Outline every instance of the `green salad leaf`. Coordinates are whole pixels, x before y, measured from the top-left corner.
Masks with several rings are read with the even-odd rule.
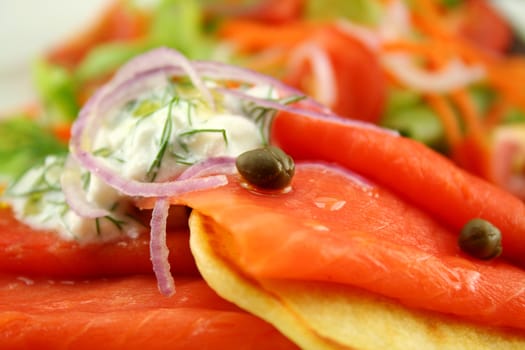
[[[345,18],[358,23],[370,25],[376,24],[379,20],[382,14],[382,5],[376,0],[308,0],[306,6],[306,13],[308,18],[324,19]]]
[[[147,35],[139,40],[102,43],[92,48],[73,73],[74,79],[78,84],[109,75],[130,59],[150,49],[161,46],[165,46],[179,50],[192,59],[209,57],[214,46],[209,37],[204,34],[204,27],[200,3],[196,0],[161,0],[153,9],[153,17]]]
[[[110,74],[127,61],[133,57],[147,50],[151,46],[146,42],[113,42],[95,46],[82,61],[75,71],[75,77],[77,81],[81,83]]]
[[[51,132],[25,116],[18,116],[0,121],[0,176],[2,180],[11,181],[15,179],[36,164],[41,163],[47,155],[56,154],[65,154],[68,150],[67,145],[57,140]]]
[[[45,110],[45,116],[52,119],[48,123],[53,123],[71,121],[75,119],[80,108],[76,100],[76,83],[74,78],[70,72],[63,67],[48,62],[42,59],[35,61],[32,67],[33,79],[37,90]]]
[[[177,49],[190,58],[195,59],[202,59],[207,58],[211,55],[214,45],[211,38],[204,33],[205,29],[202,5],[199,0],[162,0],[155,10],[150,30],[149,37],[152,46],[166,46]]]

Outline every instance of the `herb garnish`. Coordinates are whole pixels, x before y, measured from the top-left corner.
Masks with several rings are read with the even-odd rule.
[[[97,235],[100,236],[101,234],[100,219],[105,219],[112,223],[119,231],[123,231],[123,226],[127,224],[127,222],[123,220],[120,220],[115,217],[110,215],[105,215],[107,216],[95,218],[95,223]],[[110,211],[115,212],[119,205],[119,202],[115,202],[110,209]]]
[[[226,131],[225,129],[218,129],[205,128],[201,129],[195,129],[184,132],[179,134],[178,136],[180,137],[184,137],[194,135],[200,133],[221,133],[224,141],[227,146],[228,144],[228,140],[227,136]]]
[[[162,160],[168,145],[172,130],[172,122],[171,118],[173,105],[179,102],[180,100],[179,96],[174,96],[171,100],[169,104],[168,111],[161,135],[159,151],[157,153],[153,161],[147,171],[146,175],[149,181],[151,182],[155,181],[156,177],[161,166]]]
[[[250,116],[256,125],[258,126],[260,135],[264,146],[269,145],[269,135],[270,125],[277,111],[276,109],[270,107],[266,107],[259,105],[252,101],[247,101],[243,106],[242,110],[244,114]],[[306,96],[302,95],[295,95],[277,99],[273,99],[268,96],[268,100],[274,101],[284,105],[292,104],[306,98]]]

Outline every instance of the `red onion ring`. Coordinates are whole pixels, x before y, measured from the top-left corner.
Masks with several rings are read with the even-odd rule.
[[[110,212],[104,209],[95,206],[86,200],[86,195],[82,188],[80,169],[77,162],[70,154],[66,160],[64,169],[60,179],[61,189],[64,194],[66,202],[73,211],[74,212],[81,217],[88,218],[98,218],[110,215]]]
[[[204,98],[210,106],[214,106],[214,99],[204,84],[199,74],[190,60],[177,51],[162,47],[157,49],[147,52],[132,59],[119,70],[112,81],[117,84],[128,80],[133,77],[139,72],[146,72],[164,66],[178,66],[183,70],[190,79],[196,88],[202,93]]]
[[[290,105],[286,105],[274,100],[263,99],[249,95],[238,90],[234,90],[222,88],[214,88],[215,91],[225,95],[231,95],[243,100],[250,101],[260,106],[269,108],[281,111],[285,111],[293,114],[297,114],[312,118],[321,118],[330,120],[345,125],[351,125],[365,129],[373,130],[381,133],[399,135],[396,131],[380,127],[374,124],[352,119],[340,117],[330,112],[319,112],[301,108]]]
[[[170,265],[168,260],[169,252],[166,241],[166,229],[168,213],[170,204],[168,199],[164,197],[157,199],[154,207],[150,224],[151,229],[150,238],[150,254],[154,272],[157,279],[158,288],[161,293],[166,296],[172,296],[175,292],[175,285],[173,277],[170,272]]]
[[[211,175],[212,174],[232,174],[236,172],[235,162],[235,158],[231,157],[212,157],[197,163],[191,166],[184,171],[177,179],[178,181],[194,178],[198,178]]]
[[[181,194],[187,192],[222,186],[228,183],[227,177],[223,175],[216,175],[200,178],[196,178],[157,183],[148,183],[127,179],[121,176],[87,152],[81,152],[78,156],[83,165],[109,185],[120,191],[122,193],[129,196],[157,197],[168,196],[176,196]]]

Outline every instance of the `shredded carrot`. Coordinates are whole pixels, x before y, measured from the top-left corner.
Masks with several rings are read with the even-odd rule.
[[[454,150],[461,141],[462,138],[461,131],[457,118],[454,111],[452,107],[445,97],[437,94],[429,94],[425,96],[425,98],[429,104],[436,112],[442,123],[443,127],[445,131],[447,142],[451,150]]]
[[[252,21],[236,19],[232,19],[224,22],[218,33],[222,38],[235,43],[237,49],[242,52],[251,52],[267,48],[283,47],[288,48],[293,46],[305,39],[320,25],[312,22],[299,21],[279,26],[272,26],[262,23],[257,23]]]
[[[500,97],[494,102],[490,108],[487,113],[484,121],[486,128],[490,130],[499,124],[503,120],[505,113],[509,110],[510,106],[509,101],[502,97]]]
[[[461,36],[453,32],[449,27],[449,23],[443,20],[438,4],[431,0],[419,0],[415,2],[415,11],[412,17],[414,25],[427,37],[435,42],[440,44],[444,47],[448,47],[448,50],[469,63],[480,63],[489,64],[497,58],[492,54],[486,51],[482,51],[467,40]]]
[[[407,40],[400,39],[402,40],[390,41],[384,42],[381,49],[385,52],[407,52],[422,55],[431,55],[432,47],[426,43],[420,41],[416,42]]]
[[[448,62],[451,56],[450,50],[439,42],[423,41],[412,41],[400,39],[400,40],[386,42],[381,46],[384,53],[395,52],[401,52],[426,58],[431,65],[442,66],[447,62]]]
[[[431,0],[419,0],[414,2],[413,1],[414,13],[419,15],[423,15],[434,23],[440,23],[441,19],[440,12],[440,8],[437,3]]]
[[[513,104],[525,111],[525,90],[523,87],[523,83],[525,80],[525,59],[520,59],[516,58],[514,59],[510,59],[498,62],[488,67],[487,72],[487,78],[490,84],[494,87],[508,99]]]
[[[273,72],[272,68],[285,66],[287,58],[289,53],[288,50],[280,49],[275,49],[270,51],[255,55],[250,56],[247,62],[245,62],[245,66],[250,69],[257,71],[263,72],[268,74],[273,73],[272,75],[279,75],[279,73]]]
[[[67,144],[69,141],[71,137],[71,124],[69,123],[60,123],[56,125],[52,128],[53,135],[54,134],[55,135],[57,139]]]
[[[484,130],[483,126],[481,122],[481,118],[471,97],[467,91],[463,88],[452,92],[451,95],[452,100],[455,102],[461,113],[466,128],[466,132],[471,134],[475,139],[482,139]]]

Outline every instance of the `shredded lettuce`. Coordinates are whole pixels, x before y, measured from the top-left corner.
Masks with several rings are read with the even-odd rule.
[[[201,59],[208,58],[211,54],[214,44],[204,32],[204,21],[202,17],[202,9],[198,0],[161,0],[152,9],[152,20],[146,36],[135,41],[115,42],[100,44],[92,48],[72,73],[74,83],[80,85],[91,80],[105,77],[113,72],[131,58],[155,47],[164,46],[176,49],[193,59]]]
[[[47,130],[33,120],[25,116],[18,116],[0,121],[0,178],[4,181],[11,182],[33,166],[42,162],[47,155],[56,154],[65,154],[67,151],[67,146],[56,139],[51,131]]]
[[[382,121],[382,125],[389,128],[397,130],[402,135],[423,143],[432,148],[438,151],[444,152],[445,140],[443,127],[439,119],[433,110],[429,107],[423,104],[419,104],[398,110],[394,113],[387,115]]]
[[[436,114],[424,101],[420,93],[411,90],[403,89],[391,89],[385,110],[384,116],[380,122],[382,126],[398,131],[402,135],[414,139],[440,152],[446,152],[445,133],[440,120]]]
[[[383,8],[380,2],[376,0],[307,0],[306,13],[308,18],[322,19],[345,18],[358,23],[369,25],[377,24],[382,14]]]
[[[163,0],[155,10],[149,36],[149,41],[153,47],[160,46],[166,46],[177,49],[192,59],[201,59],[209,57],[213,46],[209,38],[204,33],[204,27],[203,10],[198,0]]]
[[[454,8],[459,6],[463,4],[464,0],[441,0],[441,4],[449,8]]]
[[[76,100],[76,83],[74,78],[68,70],[58,65],[51,64],[41,58],[33,63],[33,77],[37,91],[45,111],[45,116],[50,124],[69,121],[75,119],[80,108]]]
[[[108,75],[114,71],[120,66],[133,57],[145,51],[150,47],[148,43],[122,42],[112,43],[102,44],[94,47],[82,61],[75,71],[75,79],[80,83]]]

